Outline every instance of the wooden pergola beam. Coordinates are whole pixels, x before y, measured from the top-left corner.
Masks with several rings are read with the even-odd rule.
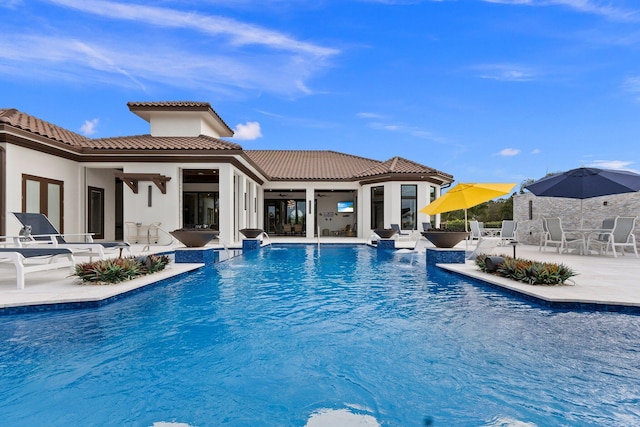
[[[120,179],[132,190],[134,194],[138,194],[138,183],[141,181],[150,181],[154,183],[160,190],[162,194],[166,194],[166,183],[171,180],[171,177],[165,176],[161,174],[157,173],[123,173],[119,172],[114,175]]]

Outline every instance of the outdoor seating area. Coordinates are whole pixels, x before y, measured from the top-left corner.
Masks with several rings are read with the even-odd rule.
[[[626,250],[633,252],[635,256],[639,258],[634,232],[637,217],[626,217],[618,216],[614,218],[605,218],[600,228],[564,228],[560,217],[542,218],[542,233],[540,239],[539,251],[545,250],[549,246],[555,247],[557,252],[562,253],[568,252],[573,248],[579,255],[606,255],[610,254],[615,258],[620,254],[624,255]]]

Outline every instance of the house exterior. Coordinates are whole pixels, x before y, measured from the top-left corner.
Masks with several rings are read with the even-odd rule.
[[[222,139],[233,136],[233,132],[207,102],[133,102],[127,103],[130,111],[149,123],[150,133],[143,135],[91,139],[14,109],[0,109],[0,235],[16,235],[21,227],[10,212],[40,212],[46,214],[55,226],[63,233],[95,233],[96,240],[129,239],[126,224],[158,224],[167,231],[204,225],[220,230],[220,240],[233,245],[243,239],[239,231],[244,228],[261,228],[271,235],[368,237],[374,229],[398,223],[406,230],[421,230],[421,222],[431,221],[429,217],[417,211],[440,195],[440,189],[454,181],[451,175],[400,157],[380,161],[333,151],[295,150],[244,150],[240,145]]]

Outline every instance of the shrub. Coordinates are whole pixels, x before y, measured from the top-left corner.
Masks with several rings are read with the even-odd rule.
[[[565,281],[576,275],[570,268],[562,264],[533,261],[503,256],[505,262],[499,266],[496,271],[491,273],[514,280],[534,285],[556,285],[565,284]],[[486,261],[487,255],[480,255],[474,260],[482,271],[489,272],[486,266]]]
[[[108,259],[85,263],[80,263],[75,266],[75,270],[73,276],[79,277],[84,283],[105,284],[113,284],[128,280],[144,275],[154,273],[158,271],[163,270],[170,260],[166,255],[148,255],[150,256]]]

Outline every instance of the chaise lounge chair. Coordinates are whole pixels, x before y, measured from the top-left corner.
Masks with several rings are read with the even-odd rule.
[[[480,255],[485,254],[489,254],[501,243],[501,239],[498,237],[480,237],[478,241],[477,245],[473,252],[466,258],[469,260],[474,260]]]
[[[398,239],[410,239],[411,237],[411,233],[403,232],[400,227],[399,224],[390,224],[390,226],[392,229],[396,231],[396,236],[398,236]]]
[[[64,236],[73,236],[68,234],[63,235],[53,226],[46,216],[40,213],[24,213],[12,212],[16,219],[26,228],[28,225],[31,229],[30,235],[23,236],[19,239],[14,239],[15,245],[22,248],[25,244],[30,245],[36,244],[49,245],[59,248],[68,248],[76,251],[76,255],[80,255],[79,250],[87,251],[84,255],[92,256],[98,254],[99,259],[104,259],[105,255],[105,251],[112,251],[121,249],[125,249],[131,254],[131,249],[129,244],[125,242],[94,242],[91,233],[83,233],[74,235],[84,237],[85,242],[69,242],[65,240]]]
[[[16,272],[16,284],[18,289],[24,289],[25,285],[25,274],[30,272],[43,271],[67,267],[72,271],[75,263],[72,250],[68,248],[52,247],[46,248],[42,247],[38,248],[0,248],[0,265],[11,263],[15,266]],[[27,260],[47,260],[47,263],[27,263]]]

